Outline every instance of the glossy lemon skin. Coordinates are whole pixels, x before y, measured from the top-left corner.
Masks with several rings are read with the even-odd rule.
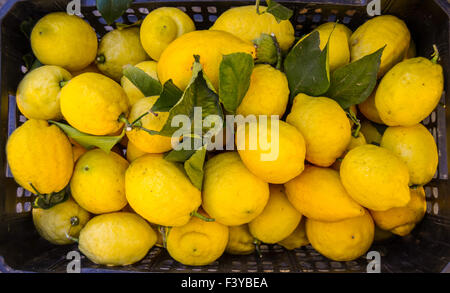
[[[96,34],[93,28],[86,22],[77,16],[71,16],[64,12],[56,12],[48,14],[39,20],[32,30],[31,37],[31,44],[33,52],[39,61],[46,65],[55,65],[63,67],[70,71],[75,71],[83,69],[93,62],[96,56],[98,46],[98,42]]]

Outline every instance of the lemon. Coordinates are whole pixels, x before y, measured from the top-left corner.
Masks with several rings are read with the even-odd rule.
[[[139,38],[140,30],[136,27],[130,27],[132,28],[116,29],[111,31],[104,35],[100,43],[98,50],[96,62],[98,68],[102,73],[119,82],[123,74],[123,67],[126,65],[135,65],[149,59],[145,51],[140,42],[140,36]]]
[[[285,74],[269,65],[262,64],[255,66],[251,75],[250,86],[241,103],[237,109],[237,113],[244,116],[251,115],[265,115],[269,116],[274,115],[279,115],[281,118],[285,112],[289,98],[289,89],[287,79]]]
[[[172,41],[184,34],[195,30],[195,24],[189,16],[180,9],[173,7],[162,7],[154,10],[149,13],[144,20],[141,27],[140,39],[145,50],[153,60],[159,60],[162,53]]]
[[[350,197],[344,188],[340,180],[339,174],[336,170],[308,165],[302,174],[285,184],[287,197],[295,208],[306,217],[319,221],[329,222],[338,221],[349,218],[364,215],[364,209]]]
[[[273,121],[269,120],[264,122],[256,120],[252,122],[239,125],[237,130],[236,141],[238,152],[243,163],[251,172],[259,178],[267,182],[277,184],[282,184],[299,175],[304,170],[305,152],[305,141],[301,133],[293,126],[278,120]]]
[[[391,151],[387,149],[373,145],[367,144],[356,148],[350,151],[344,158],[341,165],[340,172],[342,183],[350,196],[361,205],[372,210],[380,211],[384,211],[394,207],[401,207],[406,205],[409,201],[410,197],[408,185],[409,181],[409,174],[407,165]]]
[[[228,243],[229,233],[228,227],[217,222],[207,222],[193,216],[187,224],[179,227],[174,227],[170,229],[167,239],[167,250],[172,258],[185,265],[194,266],[200,266],[210,264],[219,258],[224,252]]]
[[[228,254],[237,255],[246,255],[250,254],[254,252],[256,247],[254,241],[254,237],[250,234],[249,229],[247,224],[243,224],[245,225],[233,226],[229,227],[229,239],[227,244],[226,251]]]
[[[48,14],[39,20],[32,30],[31,37],[31,45],[34,54],[40,62],[46,65],[55,65],[63,67],[70,71],[75,71],[83,69],[93,62],[97,53],[98,43],[96,34],[94,30],[89,24],[79,17],[62,12],[56,12]]]
[[[401,61],[406,56],[410,43],[411,35],[405,23],[400,19],[391,15],[383,15],[372,18],[360,26],[352,35],[350,39],[351,53],[351,62],[361,59],[363,57],[373,53],[385,46],[384,50],[381,57],[381,61],[378,74],[378,77],[382,77],[387,72],[397,63]]]
[[[89,72],[93,73],[97,73],[101,74],[101,71],[100,71],[95,63],[92,63],[86,67],[80,70],[74,71],[71,72],[71,73],[73,77],[80,75],[84,73],[89,73]]]
[[[201,194],[199,190],[194,187],[184,172],[181,166],[165,160],[159,155],[153,155],[149,154],[134,160],[126,172],[125,182],[126,194],[127,199],[131,207],[139,214],[151,223],[164,226],[180,226],[184,225],[189,221],[192,212],[195,212],[201,204]]]
[[[57,204],[49,209],[33,208],[32,213],[33,222],[39,234],[48,241],[54,244],[61,245],[70,244],[74,242],[70,237],[77,238],[81,230],[90,218],[89,213],[83,209],[71,199],[69,199],[64,202]]]
[[[36,193],[35,189],[42,194],[48,194],[60,191],[66,187],[72,175],[73,169],[73,157],[71,145],[66,135],[55,125],[50,125],[44,120],[38,120],[30,119],[14,131],[7,141],[6,150],[8,164],[16,182],[24,188],[33,193]]]
[[[64,83],[72,78],[71,74],[60,66],[42,66],[26,74],[18,86],[16,97],[17,105],[22,114],[29,119],[56,120],[60,120],[62,116],[60,108],[60,101],[59,101],[61,89]]]
[[[142,151],[138,148],[130,141],[129,141],[127,146],[126,157],[129,163],[133,162],[135,160],[140,157],[144,156],[145,155],[149,153]]]
[[[128,138],[138,149],[148,153],[163,153],[172,150],[172,138],[170,137],[158,135],[153,135],[139,128],[134,128],[126,133]],[[159,112],[155,113],[151,113],[147,115],[140,120],[142,127],[151,130],[160,131],[166,123],[169,116],[169,112]],[[141,99],[135,103],[131,109],[128,119],[131,123],[150,110],[159,97],[160,96],[155,96]]]
[[[334,164],[331,167],[339,172],[341,163],[342,160],[348,152],[349,151],[359,146],[367,144],[367,142],[364,135],[360,130],[357,137],[354,137],[352,134],[351,140],[349,144],[344,152],[340,158],[336,160]]]
[[[394,234],[389,231],[384,230],[380,229],[376,224],[375,226],[374,238],[374,242],[382,242],[389,239],[393,236],[393,235]]]
[[[247,169],[236,152],[229,152],[219,154],[208,160],[205,166],[205,174],[203,186],[203,207],[206,212],[218,222],[230,226],[236,226],[248,223],[257,217],[262,212],[268,201],[269,197],[269,185],[265,182],[254,175]]]
[[[295,127],[300,131],[304,138],[306,143],[306,159],[313,164],[324,167],[330,166],[340,157],[347,147],[351,139],[351,126],[346,114],[339,104],[333,100],[325,97],[311,97],[304,94],[300,94],[295,97],[291,112],[287,117],[287,122]]]
[[[286,238],[295,230],[303,216],[291,204],[286,196],[283,185],[270,185],[270,196],[268,202],[263,211],[263,212],[248,224],[250,233],[257,239],[265,243],[273,244]]]
[[[306,222],[306,218],[302,218],[302,219],[299,224],[293,232],[286,238],[282,240],[277,243],[288,250],[291,250],[305,246],[309,244],[309,240],[307,239],[306,232],[305,224]]]
[[[351,218],[336,222],[322,222],[310,219],[306,219],[306,230],[307,236],[313,248],[326,257],[332,260],[339,261],[350,261],[356,259],[366,253],[373,241],[374,237],[374,224],[369,212],[365,212],[362,216]]]
[[[120,156],[113,152],[107,153],[100,149],[94,149],[84,154],[77,162],[70,184],[72,195],[76,202],[82,207],[88,211],[95,214],[99,214],[119,211],[127,205],[125,193],[125,172],[128,167],[128,162]]]
[[[82,132],[94,135],[108,135],[118,132],[123,127],[123,123],[118,120],[121,114],[127,115],[129,110],[128,99],[122,88],[114,81],[100,74],[94,73],[84,73],[74,78],[66,85],[62,88],[60,99],[61,107],[61,111],[64,117],[70,125]]]
[[[367,144],[373,144],[380,145],[382,137],[382,133],[369,121],[368,120],[365,120],[361,121],[361,129],[360,131],[364,133],[364,136],[366,140]]]
[[[350,50],[349,41],[352,34],[352,31],[347,27],[345,25],[333,22],[327,22],[317,27],[313,32],[319,32],[320,40],[320,50],[324,50],[325,47],[328,43],[329,53],[328,57],[329,63],[329,70],[333,71],[340,67],[347,65],[350,61]],[[299,41],[300,43],[306,36]]]
[[[143,98],[144,98],[144,94],[126,77],[122,76],[121,80],[121,84],[124,90],[128,97],[130,106],[132,106],[139,100]],[[142,70],[155,80],[158,80],[157,73],[157,63],[154,61],[145,61],[135,65],[135,68],[136,67]]]
[[[150,249],[156,243],[157,237],[155,232],[148,223],[136,214],[124,212],[116,212],[97,216],[88,222],[81,232],[79,239],[79,249],[84,255],[96,264],[111,266],[123,266],[132,264],[137,262],[144,258]]]
[[[371,211],[371,214],[377,226],[384,230],[390,231],[394,234],[405,236],[410,233],[417,223],[421,221],[425,214],[426,210],[426,205],[425,192],[423,188],[424,187],[410,188],[411,199],[405,207],[399,207],[390,209],[386,211]]]
[[[410,126],[419,123],[429,115],[435,108],[438,104],[443,91],[443,85],[444,79],[442,66],[422,57],[404,60],[392,68],[382,79],[377,90],[375,98],[375,104],[381,119],[387,126]]]
[[[417,124],[409,127],[396,126],[387,128],[382,137],[381,146],[390,150],[405,162],[408,166],[410,178],[410,185],[424,185],[431,181],[437,169],[439,158],[436,143],[431,133],[421,124]]]
[[[235,7],[227,10],[218,17],[214,24],[210,29],[213,30],[225,31],[233,34],[243,40],[250,42],[260,37],[264,33],[269,35],[273,34],[276,38],[282,51],[287,52],[293,43],[295,39],[293,26],[289,20],[284,20],[279,23],[276,20],[274,16],[269,13],[262,13],[268,8],[264,6],[259,6],[259,9],[262,14],[257,14],[256,7],[253,5],[247,6]]]
[[[378,87],[376,87],[370,96],[363,102],[358,105],[358,110],[362,113],[364,117],[373,122],[380,124],[384,124],[384,123],[381,119],[375,104],[375,97]]]
[[[88,150],[83,147],[80,145],[76,144],[72,144],[73,158],[75,164],[81,156],[88,151]]]
[[[193,55],[199,55],[202,66],[205,74],[209,79],[214,87],[218,90],[219,78],[219,68],[224,54],[225,55],[239,52],[251,54],[255,58],[255,48],[251,42],[242,40],[229,33],[222,31],[217,31],[201,30],[187,33],[178,38],[167,47],[161,55],[158,64],[158,76],[162,84],[171,79],[176,86],[183,90],[188,86],[192,76],[192,66],[195,60]]]

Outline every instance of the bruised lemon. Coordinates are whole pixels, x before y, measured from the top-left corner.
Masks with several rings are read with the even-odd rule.
[[[46,15],[37,22],[32,31],[30,39],[33,52],[37,59],[43,64],[60,66],[70,71],[75,71],[83,69],[93,62],[96,56],[98,45],[97,37],[95,31],[88,23],[78,16],[68,14],[64,12],[55,12]]]
[[[172,41],[184,34],[195,30],[195,24],[189,16],[180,9],[173,7],[162,7],[151,11],[144,20],[141,26],[140,39],[145,50],[153,60],[159,60],[162,53]]]
[[[44,120],[38,120],[30,119],[12,133],[7,142],[6,149],[7,160],[11,171],[16,182],[24,188],[33,193],[49,194],[55,192],[59,192],[67,186],[72,175],[74,166],[72,148],[71,144],[65,134],[55,125],[50,125]]]
[[[308,165],[302,174],[285,184],[287,196],[292,205],[301,213],[307,217],[315,220],[327,222],[339,221],[348,218],[360,216],[364,213],[364,209],[350,197],[341,182],[340,177],[338,172],[329,168],[322,168]]]
[[[150,249],[155,245],[157,238],[156,233],[146,221],[136,214],[125,212],[117,212],[96,216],[86,224],[80,234],[78,247],[81,252],[94,263],[109,266],[126,266],[137,262],[144,258]]]
[[[16,97],[18,108],[23,115],[29,119],[56,120],[60,120],[62,116],[60,108],[60,93],[64,84],[72,78],[71,74],[63,68],[58,66],[43,66],[33,70],[25,75],[18,87]]]
[[[167,238],[167,250],[172,258],[185,265],[194,266],[208,265],[218,259],[225,252],[229,237],[229,231],[228,227],[217,222],[207,222],[193,216],[186,225],[171,228]]]
[[[236,143],[240,157],[245,166],[254,174],[259,178],[267,182],[277,184],[282,184],[299,175],[304,169],[305,154],[306,150],[305,145],[305,141],[301,133],[293,126],[285,122],[278,120],[266,120],[264,123],[260,118],[259,120],[239,125],[237,130]]]

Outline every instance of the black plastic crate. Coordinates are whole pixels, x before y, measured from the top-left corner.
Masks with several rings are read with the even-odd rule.
[[[406,237],[396,237],[383,243],[376,243],[369,249],[381,252],[381,272],[450,272],[450,183],[448,179],[448,138],[447,131],[450,127],[450,112],[446,106],[450,101],[449,88],[449,22],[450,4],[445,0],[382,0],[382,14],[393,14],[405,20],[416,43],[418,56],[431,56],[432,45],[437,44],[446,78],[444,95],[437,109],[423,122],[431,131],[437,141],[439,152],[439,167],[433,181],[425,187],[427,199],[427,213],[423,221]],[[69,251],[76,250],[76,246],[54,246],[42,239],[35,230],[30,215],[33,195],[16,184],[7,167],[5,151],[0,151],[0,158],[0,254],[0,272],[19,272],[26,271],[49,272],[65,272],[68,261],[65,257]],[[225,255],[211,265],[200,267],[188,267],[175,262],[164,249],[154,247],[143,261],[131,266],[111,268],[96,265],[82,257],[82,272],[134,271],[153,272],[346,272],[365,272],[369,261],[364,257],[348,262],[331,261],[322,256],[310,246],[288,251],[277,245],[261,245],[262,258],[256,255],[242,256]],[[25,120],[18,111],[15,102],[15,91],[24,74],[23,56],[31,51],[29,42],[20,29],[21,22],[30,18],[37,19],[52,11],[65,11],[69,0],[9,0],[0,11],[1,32],[0,43],[1,56],[0,149],[4,150],[8,136]],[[315,0],[309,1],[279,1],[295,11],[292,20],[298,38],[322,23],[337,20],[354,30],[367,19],[366,5],[370,0]],[[251,5],[254,1],[212,1],[208,0],[186,1],[142,1],[136,1],[120,20],[124,23],[131,23],[143,18],[153,9],[164,6],[178,7],[187,13],[195,22],[197,29],[208,29],[222,12],[234,6]],[[83,1],[82,15],[95,29],[99,38],[113,28],[107,25],[96,9],[94,0]]]

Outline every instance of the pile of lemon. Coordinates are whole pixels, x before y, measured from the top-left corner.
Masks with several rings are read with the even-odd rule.
[[[339,261],[352,260],[364,255],[379,235],[407,235],[424,216],[426,205],[423,186],[433,179],[438,163],[438,151],[432,135],[420,122],[436,108],[443,90],[443,70],[436,60],[416,57],[409,30],[403,21],[393,16],[378,16],[366,22],[353,32],[342,24],[326,23],[316,28],[320,35],[322,49],[329,39],[329,64],[332,72],[385,46],[378,75],[379,83],[372,95],[358,107],[363,120],[360,134],[352,135],[353,122],[336,101],[326,97],[313,97],[299,93],[288,107],[290,93],[286,73],[266,64],[255,65],[251,77],[250,86],[237,111],[240,115],[286,115],[286,119],[279,121],[279,156],[274,160],[261,160],[262,155],[271,151],[260,148],[208,153],[202,191],[195,187],[179,164],[165,160],[164,155],[172,149],[172,138],[136,129],[127,129],[125,138],[109,153],[97,148],[87,150],[50,121],[65,121],[80,132],[97,136],[118,136],[125,126],[120,117],[133,121],[148,112],[159,96],[146,97],[122,72],[125,65],[136,66],[163,84],[170,79],[182,91],[190,83],[195,55],[200,55],[205,75],[218,89],[220,64],[223,55],[239,52],[255,55],[254,41],[263,33],[275,36],[284,55],[295,43],[294,28],[288,20],[279,22],[269,13],[258,14],[253,5],[228,9],[209,30],[197,30],[189,16],[179,9],[166,7],[151,11],[141,25],[114,29],[103,36],[99,44],[93,28],[81,18],[63,13],[50,13],[38,21],[31,34],[32,51],[43,65],[27,73],[17,89],[17,106],[28,120],[9,137],[6,150],[9,165],[16,181],[24,188],[43,197],[57,194],[69,186],[70,198],[49,208],[35,207],[32,212],[35,226],[42,237],[55,244],[70,244],[77,240],[81,252],[95,263],[107,265],[128,265],[142,260],[154,245],[163,246],[177,262],[193,266],[210,264],[226,252],[232,254],[251,254],[260,243],[277,244],[291,250],[309,244],[327,258]],[[168,120],[168,112],[142,117],[141,126],[158,132]],[[372,122],[385,125],[385,133],[379,133]],[[270,123],[266,126],[270,137],[272,129]],[[247,135],[241,143],[249,144]]]

